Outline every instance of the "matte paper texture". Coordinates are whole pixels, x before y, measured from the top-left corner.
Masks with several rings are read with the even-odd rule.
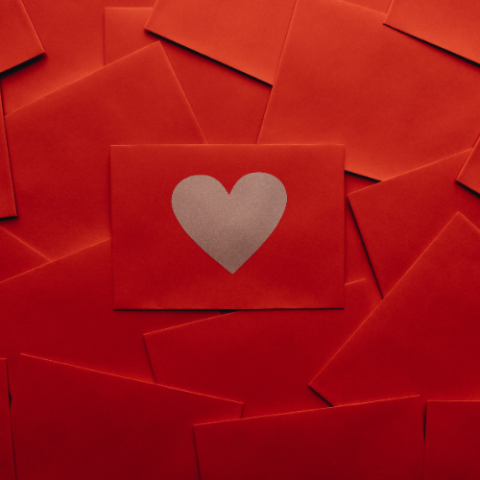
[[[334,309],[283,311],[241,311],[146,334],[144,338],[156,383],[245,402],[243,416],[255,416],[326,407],[326,403],[308,387],[309,381],[344,343],[377,304],[376,290],[364,280],[345,285],[345,309]]]
[[[209,144],[251,144],[256,143],[272,87],[224,65],[220,64],[190,50],[167,40],[161,39],[162,44],[195,115]],[[151,8],[105,8],[105,60],[107,64],[159,40],[160,39],[143,28],[151,13]]]
[[[421,394],[424,403],[427,399],[470,400],[480,400],[480,388],[476,381],[480,360],[480,352],[478,347],[480,300],[478,293],[480,286],[480,230],[458,213],[385,298],[311,383],[312,388],[333,405],[338,405],[392,398],[398,396]]]
[[[294,478],[311,479],[318,478],[333,479],[406,480],[422,480],[423,435],[421,405],[418,397],[409,398],[351,406],[307,411],[275,416],[267,416],[235,421],[221,422],[195,426],[195,437],[202,480],[249,480],[255,478],[274,478],[280,480],[288,480]]]
[[[18,477],[25,480],[48,478],[52,480],[111,479],[127,480],[135,478],[150,480],[161,478],[184,480],[199,480],[193,432],[193,423],[233,419],[241,417],[242,404],[191,393],[70,366],[29,356],[22,356],[19,378],[19,385],[12,408],[12,421]]]
[[[472,147],[480,132],[480,88],[480,68],[452,55],[384,26],[383,21],[384,15],[339,0],[298,0],[259,138],[259,143],[344,143],[346,150],[346,170],[377,180],[387,179]]]
[[[114,308],[208,309],[303,308],[336,308],[344,306],[344,151],[342,146],[162,146],[112,147],[111,160],[112,221],[114,266]],[[182,189],[183,199],[175,196],[182,183],[196,177],[195,187],[189,193]],[[269,229],[258,228],[259,223],[269,225]],[[181,219],[176,208],[182,207]],[[198,189],[199,176],[203,185]],[[257,181],[246,181],[249,176]],[[190,227],[184,228],[187,219]]]

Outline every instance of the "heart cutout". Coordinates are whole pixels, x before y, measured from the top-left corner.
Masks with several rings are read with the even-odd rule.
[[[229,194],[220,182],[213,177],[202,175],[191,176],[181,181],[176,187],[172,196],[172,208],[177,219],[187,234],[210,256],[232,274],[236,272],[261,246],[273,232],[282,218],[287,202],[287,195],[283,182],[269,174],[257,172],[246,175],[239,179]]]

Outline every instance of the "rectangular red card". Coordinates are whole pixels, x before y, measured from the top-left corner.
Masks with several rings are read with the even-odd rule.
[[[3,226],[50,259],[55,259],[110,238],[109,159],[110,144],[173,143],[203,143],[204,139],[202,132],[161,45],[158,41],[26,107],[7,115],[6,123],[19,218]]]
[[[14,455],[12,443],[12,436],[10,416],[10,405],[9,390],[7,370],[7,363],[5,359],[0,359],[0,478],[3,480],[15,480],[15,476]]]
[[[241,418],[242,404],[106,374],[28,356],[21,356],[19,387],[12,404],[12,421],[18,479],[29,480],[47,479],[52,480],[104,480],[109,479],[124,480],[141,479],[198,480],[199,476],[195,447],[193,424]]]
[[[107,241],[97,245],[12,278],[0,283],[0,302],[2,309],[0,320],[0,356],[8,359],[11,390],[15,391],[17,369],[20,353],[27,353],[47,357],[53,360],[70,363],[83,367],[134,378],[144,381],[154,382],[143,339],[145,333],[213,316],[216,312],[115,311],[112,307],[112,281],[111,242]]]
[[[383,295],[387,294],[452,218],[459,211],[480,228],[480,202],[478,198],[454,180],[468,155],[468,151],[438,161],[416,170],[350,194],[349,199]]]
[[[3,0],[0,4],[0,72],[3,72],[37,56],[45,52],[24,5],[21,0]]]
[[[387,401],[306,411],[287,414],[213,423],[195,426],[195,437],[202,480],[237,480],[270,479],[282,480],[303,479],[422,480],[423,432],[421,405],[418,397]]]
[[[474,147],[471,151],[464,165],[457,178],[457,181],[477,193],[480,193],[480,137],[476,143]]]
[[[0,92],[0,218],[8,217],[12,217],[17,215],[14,190],[12,179],[8,146],[5,129],[4,114],[2,104],[2,97]]]
[[[424,473],[423,480],[477,480],[480,476],[480,402],[462,401],[432,401],[427,403],[427,417],[425,441]]]
[[[241,311],[150,333],[144,336],[155,381],[160,384],[242,401],[245,405],[244,416],[254,416],[319,408],[327,405],[307,386],[311,379],[343,344],[372,310],[376,303],[376,293],[366,281],[358,281],[345,285],[345,309],[281,311]]]
[[[144,27],[150,31],[252,76],[269,84],[273,83],[278,64],[295,6],[297,0],[261,0],[237,0],[233,2],[226,2],[222,0],[178,0],[174,2],[166,0],[157,0],[150,18]]]
[[[382,14],[338,0],[299,0],[293,18],[259,138],[259,143],[340,143],[346,146],[346,170],[378,180],[387,179],[472,147],[480,130],[480,116],[478,112],[480,103],[480,68],[445,52],[384,26]]]
[[[430,1],[432,0],[393,0],[385,20],[385,24],[407,34],[425,41],[472,61],[480,63],[480,30],[478,26],[480,15],[480,3],[476,0],[464,0],[460,3],[454,0]]]
[[[419,394],[423,399],[476,400],[480,399],[478,372],[480,368],[480,351],[478,347],[480,304],[480,230],[458,213],[453,219],[346,343],[320,372],[311,384],[312,388],[333,405],[349,404]]]
[[[173,43],[162,39],[162,44],[188,100],[209,143],[251,144],[256,142],[272,87]],[[151,13],[151,8],[105,8],[105,60],[108,64],[159,39],[144,29],[144,25]]]
[[[340,308],[344,306],[344,146],[249,146],[248,145],[165,146],[111,147],[111,177],[114,284],[114,308],[174,309]]]

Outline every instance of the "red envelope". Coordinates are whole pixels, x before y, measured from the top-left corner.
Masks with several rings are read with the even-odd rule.
[[[167,146],[111,147],[111,180],[114,283],[114,308],[209,309],[317,308],[341,308],[344,303],[344,150],[342,146],[219,146]]]
[[[346,283],[352,282],[361,279],[365,279],[373,290],[377,303],[381,300],[381,296],[360,234],[348,201],[346,199],[346,205],[345,258],[345,279]],[[345,178],[345,192],[348,194],[374,184],[371,180],[346,173]]]
[[[297,6],[259,138],[259,143],[340,143],[346,146],[346,170],[371,178],[382,180],[395,176],[472,147],[480,130],[480,116],[478,112],[480,103],[480,69],[447,53],[388,28],[382,25],[384,15],[337,0],[299,0]]]
[[[480,231],[459,213],[454,218],[340,350],[336,354],[311,383],[312,388],[333,405],[347,404],[417,394],[421,394],[423,399],[475,400],[480,398],[480,387],[477,380],[480,366],[480,351],[478,347],[480,300],[478,293],[480,286]]]
[[[364,241],[380,287],[384,295],[388,293],[456,213],[460,211],[480,228],[480,202],[477,196],[473,195],[460,185],[455,180],[469,152],[468,151],[438,161],[427,166],[354,193],[348,196]]]
[[[145,27],[148,30],[236,69],[269,84],[273,83],[278,64],[295,6],[297,0],[283,0],[279,2],[275,0],[237,0],[233,3],[220,0],[178,0],[174,2],[163,0],[157,0],[150,18]]]
[[[0,218],[16,216],[17,214],[15,202],[15,197],[12,179],[9,155],[7,140],[5,132],[5,127],[2,103],[2,98],[0,93]]]
[[[0,228],[0,250],[2,253],[0,257],[0,281],[7,279],[38,267],[50,261],[46,258],[2,228]]]
[[[12,435],[10,417],[10,406],[8,380],[7,369],[7,364],[5,359],[0,359],[0,478],[3,480],[15,480],[15,473],[14,456],[12,442]]]
[[[464,166],[460,172],[457,181],[465,186],[478,193],[480,193],[480,140],[477,140],[477,143],[471,151],[469,156]]]
[[[26,480],[48,479],[52,480],[109,479],[178,479],[199,479],[193,428],[194,423],[233,419],[241,417],[242,404],[230,401],[191,393],[70,366],[24,355],[20,369],[20,385],[12,405],[12,420],[18,478]]]
[[[480,447],[480,402],[451,402],[433,401],[428,402],[425,447],[424,470],[423,480],[477,480],[480,476],[480,458],[478,454]]]
[[[103,67],[103,32],[104,6],[151,6],[154,0],[90,0],[86,1],[70,0],[23,0],[29,15],[41,40],[47,54],[28,66],[9,73],[2,81],[2,89],[4,94],[5,112],[9,113],[20,108],[92,73]]]
[[[162,40],[163,45],[195,114],[209,143],[256,143],[271,90],[269,86],[170,42]],[[151,13],[151,8],[106,8],[105,13],[105,62],[109,63],[159,39],[143,29],[144,25]]]
[[[5,224],[5,228],[43,254],[52,259],[61,257],[110,237],[109,163],[109,149],[111,144],[174,143],[202,143],[204,139],[199,126],[160,44],[156,43],[121,60],[41,100],[7,116],[6,123],[19,215],[18,220]]]
[[[37,56],[43,54],[44,50],[25,8],[21,0],[3,0],[0,4],[0,72],[3,72]]]
[[[275,479],[279,480],[304,479],[412,480],[422,480],[423,432],[421,405],[418,397],[388,401],[307,411],[281,415],[259,417],[250,419],[214,423],[195,426],[195,438],[202,480],[230,480]]]
[[[428,0],[393,0],[385,20],[385,24],[409,35],[413,36],[480,64],[480,31],[478,27],[478,21],[480,17],[480,4],[475,0],[465,0],[460,4],[454,0],[444,0],[437,2],[432,2]]]
[[[364,280],[346,285],[346,303],[344,309],[283,311],[241,311],[148,334],[144,337],[156,383],[242,401],[245,405],[244,416],[254,416],[295,411],[326,406],[324,402],[308,388],[309,381],[340,347],[373,309],[376,303],[375,293]]]
[[[20,353],[29,353],[80,366],[150,382],[154,381],[142,335],[151,331],[213,316],[215,312],[159,312],[113,311],[112,305],[111,242],[107,241],[100,244],[0,283],[0,301],[2,312],[0,319],[0,356],[8,358],[11,389],[15,390],[16,372]]]

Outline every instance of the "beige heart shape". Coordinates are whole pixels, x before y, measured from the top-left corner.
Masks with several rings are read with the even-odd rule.
[[[287,194],[283,183],[275,177],[269,174],[256,172],[243,176],[235,185],[229,194],[220,182],[212,177],[203,175],[195,175],[182,180],[176,187],[172,196],[172,207],[178,221],[188,235],[209,255],[227,270],[233,274],[255,253],[274,231],[282,217],[287,203]]]

